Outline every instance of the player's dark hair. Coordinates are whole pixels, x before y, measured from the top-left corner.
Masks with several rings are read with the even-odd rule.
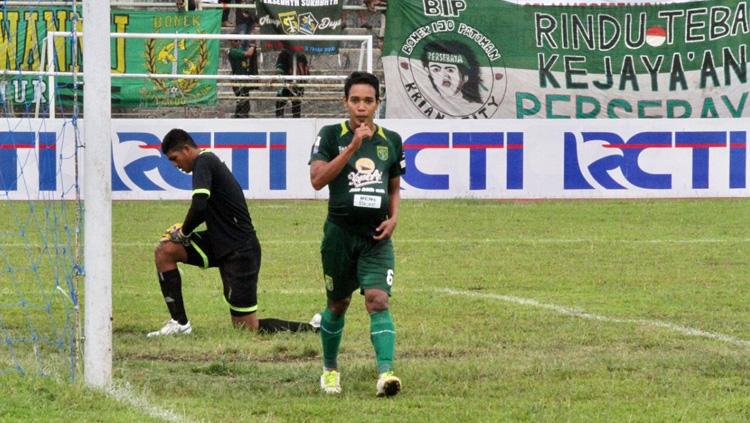
[[[380,84],[378,78],[374,75],[370,73],[366,72],[359,71],[355,71],[346,79],[344,88],[345,98],[348,99],[350,90],[353,85],[362,84],[370,85],[374,88],[375,92],[375,99],[379,101],[379,88]]]
[[[454,40],[430,41],[424,46],[421,61],[426,70],[429,64],[428,53],[458,54],[463,55],[466,59],[468,63],[462,63],[456,65],[467,78],[467,80],[462,89],[462,97],[469,102],[482,103],[479,87],[481,83],[480,69],[480,65],[474,53],[467,45],[462,42]],[[437,92],[437,86],[428,70],[429,80]]]
[[[175,128],[169,131],[164,137],[161,144],[161,150],[163,154],[167,154],[169,151],[182,148],[185,144],[193,147],[197,147],[197,146],[191,136],[184,130]]]

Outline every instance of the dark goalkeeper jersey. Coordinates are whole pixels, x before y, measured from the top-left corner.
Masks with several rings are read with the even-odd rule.
[[[359,150],[355,152],[339,174],[329,184],[329,196],[328,219],[363,235],[373,235],[377,226],[388,217],[389,198],[389,179],[403,175],[405,167],[401,137],[395,132],[376,126],[376,130],[372,138],[364,140]],[[329,162],[351,143],[354,134],[347,121],[340,124],[325,126],[321,129],[312,149],[310,162],[317,160]]]
[[[254,236],[254,229],[242,189],[226,165],[214,154],[208,151],[203,151],[195,160],[192,174],[193,196],[197,194],[208,194],[206,218],[207,234],[219,259],[235,249],[244,245]]]

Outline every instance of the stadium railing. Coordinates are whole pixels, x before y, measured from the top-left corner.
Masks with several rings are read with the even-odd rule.
[[[275,35],[209,34],[174,34],[152,33],[111,33],[112,38],[176,39],[251,40],[298,40],[303,39],[307,41],[360,41],[360,51],[359,70],[373,71],[373,41],[370,35],[309,35],[305,36]],[[308,75],[229,75],[225,74],[205,75],[200,75],[137,73],[127,73],[121,74],[113,73],[112,78],[140,78],[185,80],[190,79],[198,79],[224,81],[260,81],[271,83],[282,81],[310,81],[314,82],[327,81],[344,81],[348,74]],[[50,32],[47,36],[42,53],[42,68],[46,67],[46,71],[0,71],[0,74],[14,74],[39,75],[48,77],[49,118],[54,118],[56,113],[55,94],[55,78],[59,76],[73,76],[72,72],[60,72],[56,70],[54,61],[46,59],[54,48],[54,38],[59,37],[72,37],[72,32]],[[39,105],[40,99],[37,99],[37,114],[39,111]]]
[[[217,104],[211,107],[200,105],[152,108],[145,110],[141,108],[113,108],[113,115],[123,117],[135,117],[154,114],[166,117],[225,117],[234,106],[234,101],[239,100],[232,89],[233,86],[249,86],[254,88],[250,99],[253,105],[253,117],[272,117],[275,100],[291,99],[277,96],[277,89],[288,85],[289,78],[275,74],[275,52],[259,48],[259,75],[266,75],[270,77],[264,80],[248,81],[232,76],[219,78]],[[373,35],[373,55],[371,71],[382,80],[383,73],[378,42],[384,34],[385,20],[384,7],[376,7],[375,11],[369,10],[361,4],[344,4],[345,15],[349,11],[349,22],[341,35]],[[316,103],[316,107],[303,107],[303,115],[309,117],[319,117],[334,116],[340,113],[340,93],[343,86],[343,80],[319,81],[314,78],[305,78],[310,82],[294,84],[306,88],[304,97],[294,97],[303,104]],[[342,43],[338,53],[333,55],[308,54],[312,76],[323,76],[348,74],[354,70],[362,70],[362,47]],[[134,0],[111,0],[112,7],[145,9],[175,9],[175,0],[138,1]],[[3,4],[8,8],[24,6],[69,6],[73,4],[73,0],[42,1],[38,0],[6,0]],[[255,9],[255,4],[221,4],[200,2],[197,7],[201,9],[220,8],[238,9],[245,8]],[[225,53],[220,58],[218,75],[231,75]],[[34,116],[39,116],[41,111],[39,98],[35,98]],[[222,32],[232,31],[232,28],[223,27]],[[52,76],[65,76],[70,74],[58,73]],[[362,15],[366,15],[368,20],[362,22]],[[28,75],[39,75],[32,72],[23,72]],[[228,51],[224,45],[221,53]],[[252,34],[259,34],[257,28]],[[41,75],[50,76],[46,72]],[[345,24],[348,19],[343,17]]]

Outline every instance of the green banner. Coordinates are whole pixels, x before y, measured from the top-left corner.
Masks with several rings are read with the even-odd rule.
[[[257,14],[261,34],[296,35],[341,35],[342,13],[344,0],[255,0]],[[339,41],[301,41],[264,41],[261,46],[266,49],[282,49],[287,48],[295,52],[305,52],[321,54],[337,54]]]
[[[133,39],[113,38],[111,44],[111,73],[145,74],[168,73],[178,75],[214,75],[218,72],[219,54],[219,40]],[[0,69],[10,70],[41,71],[44,44],[48,31],[72,32],[74,20],[78,22],[78,31],[82,32],[84,17],[74,15],[71,8],[37,8],[0,10]],[[180,106],[194,104],[216,104],[216,80],[137,78],[124,78],[112,77],[112,104],[116,107]],[[220,31],[221,11],[168,12],[113,10],[111,14],[111,31],[134,33],[195,33],[214,34]],[[31,105],[41,95],[41,103],[48,103],[48,78],[6,75],[0,82],[0,97],[14,105]],[[56,37],[54,43],[55,71],[86,71],[82,59],[85,46],[80,36],[75,47],[72,37]],[[56,88],[55,92],[57,104],[70,104],[76,94],[80,102],[83,98],[82,77],[76,87],[71,77],[55,77]],[[74,48],[78,53],[74,61]]]
[[[747,47],[750,30],[747,1],[728,0],[636,6],[526,6],[492,0],[403,0],[388,4],[384,64],[388,92],[387,117],[442,118],[702,118],[749,116],[747,69]]]

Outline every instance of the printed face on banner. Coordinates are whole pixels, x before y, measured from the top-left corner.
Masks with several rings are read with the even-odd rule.
[[[428,62],[428,68],[430,80],[442,97],[449,98],[459,95],[468,77],[458,66],[450,64],[446,64],[438,62]]]
[[[410,55],[399,56],[399,68],[402,84],[408,93],[413,105],[425,116],[429,118],[458,117],[475,118],[492,118],[505,97],[506,87],[505,69],[501,59],[494,61],[478,46],[472,46],[473,40],[466,37],[461,39],[435,38],[421,42],[409,51]]]

